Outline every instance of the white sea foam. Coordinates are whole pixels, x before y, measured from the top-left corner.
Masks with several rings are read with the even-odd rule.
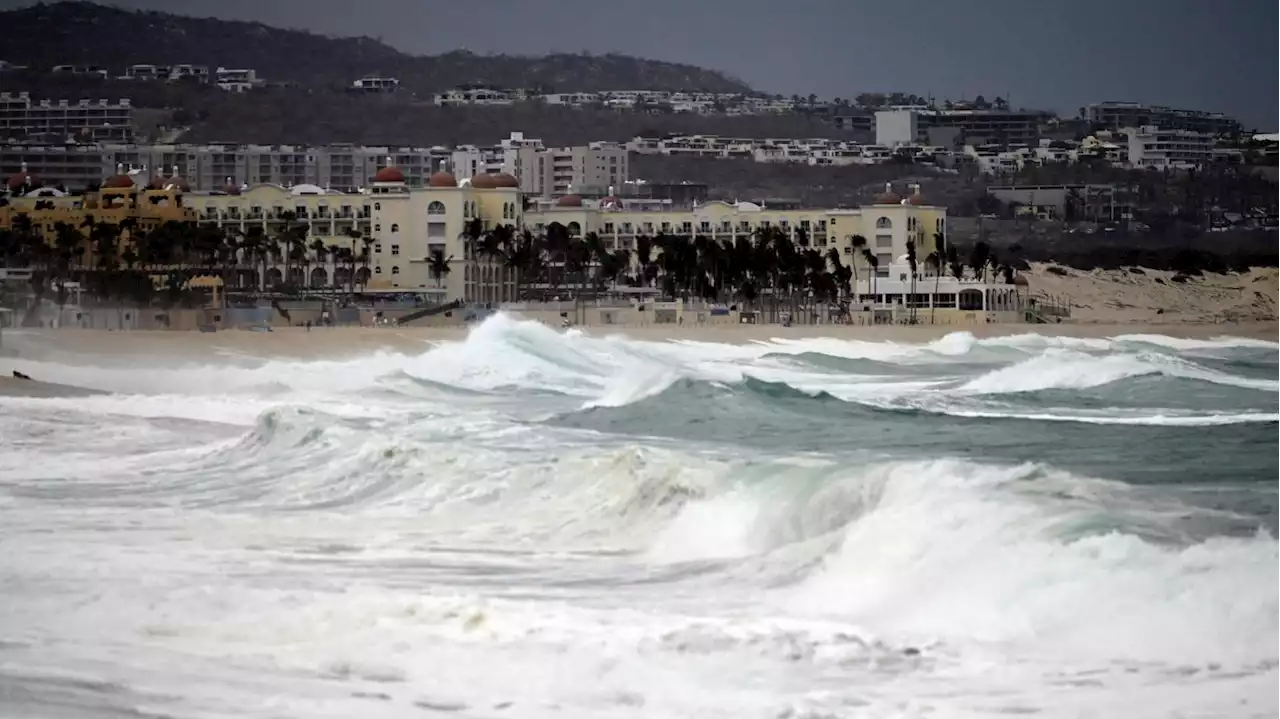
[[[985,417],[1106,424],[1120,437],[1128,424],[1170,426],[1144,433],[1192,442],[1217,430],[1179,431],[1179,426],[1276,422],[1273,381],[1207,368],[1188,353],[1206,348],[1130,338],[1080,341],[1029,336],[980,340],[961,332],[924,345],[784,339],[737,348],[705,343],[648,343],[559,332],[498,316],[461,341],[410,354],[379,354],[340,363],[225,357],[201,366],[156,362],[143,373],[72,357],[14,365],[36,377],[122,393],[74,399],[0,398],[0,586],[0,691],[15,685],[21,713],[40,716],[75,699],[88,715],[146,711],[195,716],[425,716],[434,713],[525,716],[987,716],[1024,711],[1046,716],[1223,715],[1276,709],[1278,547],[1265,512],[1223,490],[1201,506],[1179,493],[990,457],[963,432]],[[766,416],[777,385],[752,394],[741,385],[755,379],[874,406],[952,414],[954,422],[919,421],[931,460],[897,442],[893,455],[830,442],[821,453],[705,439],[686,388],[733,403],[749,394],[757,418]],[[1108,406],[1095,398],[1071,407],[1071,392],[1137,379],[1196,378],[1221,407]],[[830,434],[874,445],[891,424],[836,414]],[[817,407],[805,426],[820,431],[824,404],[784,395],[777,422]],[[1052,408],[1003,394],[1060,389]],[[591,422],[621,416],[639,424],[632,434]],[[1232,477],[1274,507],[1274,488]],[[688,423],[668,429],[666,409],[679,403]],[[946,448],[930,433],[944,423],[957,439]],[[583,420],[575,429],[540,420],[565,414]],[[805,362],[810,352],[836,358],[819,366]],[[858,371],[858,359],[876,359],[875,372]],[[1011,421],[1010,438],[1029,427]]]

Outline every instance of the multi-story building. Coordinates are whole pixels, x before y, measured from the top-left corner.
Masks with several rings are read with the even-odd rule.
[[[10,228],[20,215],[30,221],[32,230],[49,242],[54,242],[57,224],[65,223],[85,234],[81,227],[85,219],[91,216],[95,221],[118,225],[128,219],[133,229],[124,228],[118,251],[123,252],[129,245],[130,231],[140,236],[169,221],[195,222],[197,215],[186,202],[181,184],[140,185],[134,177],[121,174],[107,177],[99,190],[81,195],[67,195],[56,192],[34,194],[10,198],[7,204],[0,207],[0,229]],[[93,263],[94,250],[85,239],[85,256]],[[8,178],[8,185],[20,180],[16,175]]]
[[[133,136],[134,109],[128,98],[112,103],[107,100],[53,101],[47,100],[33,101],[25,91],[17,94],[0,93],[0,140],[29,139],[51,139],[61,143],[70,140],[78,142],[129,142]]]
[[[310,184],[342,191],[354,191],[369,185],[374,174],[391,158],[391,162],[402,169],[410,186],[424,186],[430,175],[448,164],[449,151],[443,148],[410,148],[333,145],[318,147],[278,145],[61,145],[11,144],[0,146],[0,173],[15,173],[24,165],[45,183],[75,189],[94,186],[104,177],[113,174],[118,166],[184,177],[194,191],[218,190],[227,185],[279,184],[283,186]]]
[[[1117,132],[1129,127],[1155,126],[1169,130],[1183,130],[1214,135],[1226,135],[1238,133],[1241,128],[1239,121],[1222,113],[1176,109],[1170,107],[1131,102],[1109,101],[1088,105],[1085,109],[1087,119],[1094,124]]]
[[[461,299],[470,302],[500,302],[514,299],[515,277],[497,258],[477,256],[463,236],[474,220],[482,231],[501,225],[523,226],[520,191],[511,175],[482,175],[460,184],[450,172],[435,172],[424,187],[410,187],[402,170],[389,166],[377,171],[369,188],[361,193],[333,192],[312,184],[289,188],[264,184],[243,189],[231,187],[222,192],[187,194],[186,200],[199,221],[244,235],[257,228],[269,237],[278,234],[289,222],[306,225],[309,247],[305,262],[290,267],[290,283],[314,288],[345,287],[351,282],[360,288],[420,294],[439,301]],[[367,250],[367,262],[360,260],[353,268],[333,259],[344,248],[357,258]],[[243,269],[237,285],[256,286],[258,269]],[[282,267],[268,267],[267,286],[285,281]]]
[[[399,79],[392,77],[386,77],[369,76],[354,80],[350,88],[353,92],[375,94],[383,94],[395,92],[399,87]]]
[[[250,90],[263,83],[257,74],[255,69],[235,69],[219,67],[215,70],[213,78],[214,84],[221,89],[231,92],[242,92]]]
[[[435,105],[442,107],[450,107],[468,105],[483,105],[494,106],[511,105],[522,96],[516,92],[490,88],[476,87],[474,88],[458,88],[445,92],[436,94],[433,99]]]
[[[917,187],[905,198],[888,187],[867,206],[854,209],[774,209],[748,202],[727,203],[719,201],[679,208],[667,203],[612,197],[591,201],[576,195],[538,201],[522,217],[527,227],[542,233],[553,223],[561,224],[572,238],[595,232],[608,250],[628,250],[634,263],[640,236],[654,237],[660,234],[700,235],[719,242],[753,238],[759,229],[776,228],[798,242],[803,234],[809,246],[826,254],[835,249],[844,264],[855,269],[854,291],[860,304],[870,308],[933,308],[958,315],[941,321],[966,321],[961,315],[990,311],[1016,311],[1020,305],[1015,287],[994,281],[984,282],[971,277],[957,278],[944,271],[940,277],[926,260],[947,237],[947,209],[928,203]],[[913,243],[918,263],[912,280],[908,244]]]
[[[610,142],[594,142],[584,146],[553,148],[526,147],[518,149],[515,173],[523,192],[546,197],[573,192],[608,191],[629,179],[629,155],[626,147]]]
[[[1130,166],[1141,169],[1181,169],[1192,168],[1208,164],[1212,161],[1216,142],[1214,134],[1182,130],[1173,130],[1148,125],[1140,127],[1127,129],[1128,141],[1128,161]]]
[[[76,76],[93,77],[105,79],[109,76],[109,71],[104,67],[96,65],[84,65],[62,64],[53,67],[51,71],[55,74],[72,75]]]
[[[1004,203],[1018,206],[1021,212],[1045,219],[1073,221],[1085,220],[1097,222],[1119,221],[1132,219],[1134,207],[1123,188],[1108,184],[1074,184],[1070,185],[1021,185],[987,186],[987,193]]]
[[[1049,113],[1029,110],[901,108],[876,112],[877,143],[887,144],[881,134],[880,126],[886,124],[893,129],[888,134],[904,140],[903,133],[909,130],[915,130],[914,142],[931,144],[930,130],[953,128],[959,135],[958,140],[966,144],[997,144],[1002,146],[1035,145],[1039,138],[1041,124],[1048,119]]]

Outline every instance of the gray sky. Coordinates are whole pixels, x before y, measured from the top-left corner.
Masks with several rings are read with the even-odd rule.
[[[952,98],[1009,95],[1012,105],[1053,109],[1068,115],[1092,100],[1128,100],[1226,112],[1267,131],[1277,129],[1277,1],[1271,0],[806,0],[488,0],[114,0],[111,4],[191,15],[253,20],[334,35],[370,35],[409,53],[434,54],[462,47],[480,53],[614,52],[695,64],[728,72],[763,91],[850,97],[865,91],[898,91]],[[0,0],[0,7],[31,4],[28,0]]]

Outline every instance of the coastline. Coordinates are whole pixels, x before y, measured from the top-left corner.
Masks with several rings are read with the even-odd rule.
[[[212,333],[161,331],[117,331],[74,329],[38,329],[6,330],[0,353],[0,373],[9,374],[3,360],[45,361],[58,354],[163,355],[203,364],[227,355],[243,355],[266,359],[343,359],[380,352],[422,353],[438,342],[462,341],[478,325],[442,327],[341,327],[314,329],[284,327],[268,332],[229,330]],[[1273,321],[1244,323],[1096,323],[854,326],[850,325],[810,325],[785,327],[781,325],[651,325],[581,326],[573,329],[595,338],[621,336],[632,340],[653,342],[686,341],[732,344],[813,338],[914,343],[929,342],[959,331],[981,338],[1024,334],[1092,338],[1147,334],[1189,339],[1205,339],[1225,336],[1276,341],[1280,325]]]

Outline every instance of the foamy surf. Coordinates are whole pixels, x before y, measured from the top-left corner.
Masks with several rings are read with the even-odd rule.
[[[645,716],[772,717],[1035,714],[1049,717],[1275,714],[1277,671],[1277,413],[1274,344],[1135,336],[1085,340],[1027,335],[982,340],[961,332],[924,344],[782,339],[733,347],[704,342],[655,343],[555,330],[497,315],[460,342],[340,361],[289,361],[229,353],[207,360],[154,356],[143,375],[106,356],[25,356],[15,367],[36,377],[109,392],[86,398],[0,397],[0,525],[5,527],[0,564],[0,694],[16,715],[333,716]]]

